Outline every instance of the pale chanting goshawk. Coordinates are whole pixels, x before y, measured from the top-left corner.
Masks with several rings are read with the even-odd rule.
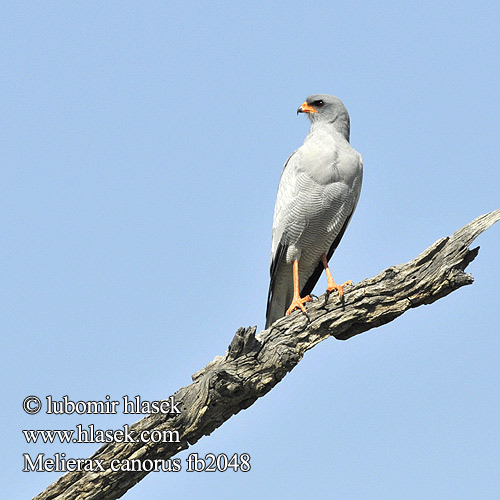
[[[334,282],[328,266],[328,262],[338,245],[351,219],[359,198],[362,181],[362,157],[350,144],[350,119],[346,108],[339,98],[325,94],[310,95],[298,109],[296,113],[306,113],[311,123],[311,128],[302,146],[289,157],[283,169],[278,189],[273,221],[270,272],[271,277],[267,303],[266,328],[278,319],[298,308],[306,312],[304,303],[311,300],[310,295],[324,268],[328,281],[327,293],[337,290],[339,297],[343,295],[343,287],[352,281],[339,285]]]

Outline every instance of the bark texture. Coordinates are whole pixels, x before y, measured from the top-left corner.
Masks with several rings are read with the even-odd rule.
[[[377,275],[348,288],[342,302],[334,295],[328,297],[324,295],[307,306],[308,318],[299,311],[274,323],[271,327],[256,335],[256,327],[238,329],[225,355],[217,357],[192,377],[193,383],[178,390],[173,397],[180,402],[181,414],[158,414],[145,417],[132,426],[131,430],[137,434],[145,430],[179,431],[180,443],[111,443],[103,446],[90,458],[104,460],[106,472],[68,472],[34,499],[79,499],[109,500],[118,498],[146,476],[147,472],[112,471],[108,466],[113,459],[141,460],[168,459],[210,433],[235,414],[251,405],[275,386],[302,358],[305,352],[330,336],[344,340],[393,320],[409,309],[433,302],[459,288],[473,282],[472,276],[463,271],[477,255],[479,248],[468,249],[474,239],[500,218],[500,209],[479,217],[450,236],[441,238],[410,262],[388,268]]]

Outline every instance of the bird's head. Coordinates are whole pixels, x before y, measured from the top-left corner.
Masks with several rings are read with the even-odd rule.
[[[350,122],[349,115],[346,108],[340,99],[334,96],[326,94],[315,94],[307,97],[304,103],[297,109],[297,113],[306,113],[312,124],[319,123],[328,123],[333,124],[335,128],[349,140]]]

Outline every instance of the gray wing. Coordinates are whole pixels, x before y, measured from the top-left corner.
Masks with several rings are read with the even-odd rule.
[[[280,179],[274,212],[272,233],[271,250],[271,268],[279,253],[278,248],[283,236],[283,232],[286,228],[286,219],[292,204],[299,193],[298,178],[300,171],[297,167],[296,157],[297,151],[295,151],[290,156],[285,163]]]
[[[276,283],[278,275],[278,271],[284,261],[285,263],[288,246],[283,239],[283,233],[285,226],[285,219],[290,203],[297,194],[297,189],[295,179],[297,174],[295,165],[287,168],[297,151],[294,151],[290,156],[285,163],[281,174],[275,206],[273,221],[271,248],[270,277],[270,282],[268,294],[266,316],[266,328],[278,318],[285,314],[286,308],[283,312],[284,305],[288,299],[289,290],[277,290]]]

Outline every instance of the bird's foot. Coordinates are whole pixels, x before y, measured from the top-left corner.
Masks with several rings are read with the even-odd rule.
[[[290,306],[286,311],[286,315],[288,315],[295,310],[298,309],[302,310],[303,313],[307,314],[306,309],[304,305],[305,302],[308,302],[314,300],[308,295],[302,298],[300,297],[294,297]]]
[[[344,294],[344,289],[343,291],[344,286],[353,284],[353,280],[349,280],[347,281],[341,285],[334,283],[329,283],[325,293],[329,294],[335,290],[338,292],[339,298],[342,298]]]

